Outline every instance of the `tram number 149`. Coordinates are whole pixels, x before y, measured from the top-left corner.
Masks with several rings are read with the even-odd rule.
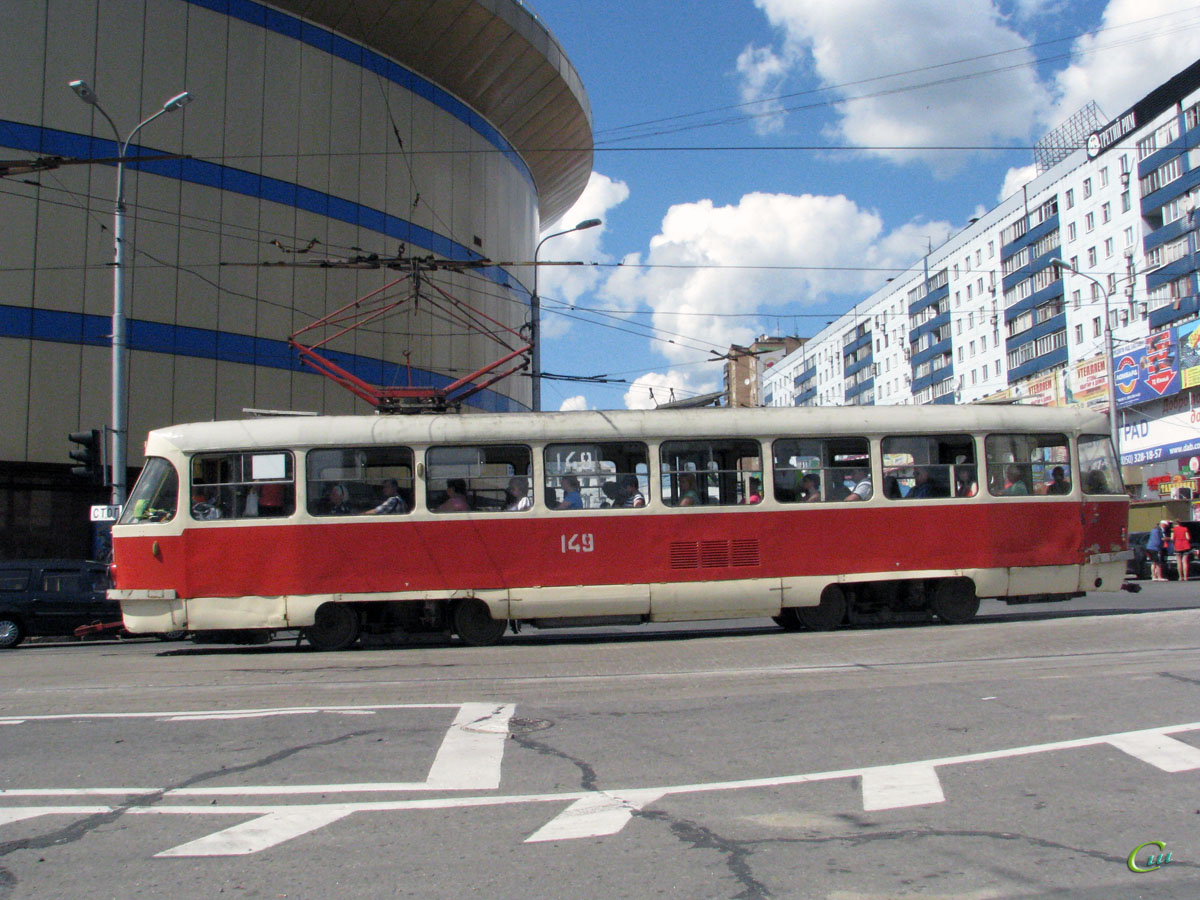
[[[569,552],[580,553],[590,553],[594,551],[594,535],[590,533],[564,535],[561,536],[561,551],[565,554]]]

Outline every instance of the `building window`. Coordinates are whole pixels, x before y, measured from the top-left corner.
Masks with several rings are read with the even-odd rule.
[[[1088,264],[1090,268],[1094,268],[1097,264],[1097,250],[1095,246],[1088,248],[1087,252]]]
[[[1091,198],[1093,190],[1091,177],[1084,179],[1083,184],[1083,198],[1086,199]]]
[[[1101,208],[1101,223],[1108,223],[1111,219],[1111,202],[1105,202]]]
[[[1140,180],[1142,197],[1144,197],[1156,191],[1175,180],[1182,174],[1181,160],[1177,156]]]
[[[1085,230],[1088,234],[1095,230],[1095,216],[1093,212],[1088,212],[1085,217]]]
[[[1070,222],[1067,227],[1068,241],[1072,242],[1076,240],[1076,223]]]
[[[1084,330],[1082,324],[1076,324],[1074,332],[1074,339],[1076,344],[1082,343],[1084,339]]]
[[[1074,194],[1074,189],[1068,189],[1065,194],[1065,204],[1067,209],[1071,209],[1075,205]]]
[[[1102,319],[1098,316],[1093,319],[1093,337],[1099,337],[1102,333]]]
[[[1122,192],[1120,196],[1121,206],[1121,212],[1129,212],[1131,207],[1130,192],[1127,190]]]

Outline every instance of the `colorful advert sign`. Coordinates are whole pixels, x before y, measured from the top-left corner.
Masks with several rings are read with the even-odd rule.
[[[1186,389],[1200,384],[1200,321],[1177,327],[1178,364],[1181,378],[1181,388]]]
[[[1107,386],[1108,372],[1107,360],[1103,356],[1076,363],[1070,369],[1068,382],[1064,387],[1067,405],[1081,405],[1096,411],[1106,411],[1108,406]]]
[[[1134,347],[1115,356],[1115,390],[1118,408],[1143,403],[1180,391],[1179,353],[1174,328],[1149,335],[1144,346]]]

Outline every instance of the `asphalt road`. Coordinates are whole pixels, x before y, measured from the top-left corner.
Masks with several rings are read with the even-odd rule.
[[[787,634],[759,623],[588,634],[526,631],[493,648],[427,645],[318,654],[285,642],[245,649],[136,641],[30,645],[0,654],[0,898],[531,898],[1010,898],[1198,898],[1200,890],[1200,584],[1146,584],[1141,594],[1094,595],[1068,604],[984,608],[977,623]],[[1147,859],[1170,852],[1171,860],[1153,869]]]

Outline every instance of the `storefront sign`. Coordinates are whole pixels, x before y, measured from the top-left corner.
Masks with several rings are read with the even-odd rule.
[[[1139,465],[1166,459],[1188,459],[1200,452],[1200,409],[1163,417],[1157,420],[1126,423],[1120,429],[1121,464],[1126,465]]]

